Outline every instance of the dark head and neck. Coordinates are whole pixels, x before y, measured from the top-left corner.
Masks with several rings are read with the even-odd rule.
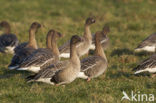
[[[42,25],[37,22],[33,22],[31,26],[30,25],[29,34],[29,41],[28,46],[33,48],[35,49],[39,48],[37,46],[36,38],[35,40],[35,35],[40,27],[42,27],[40,26]]]
[[[76,35],[72,36],[72,37],[70,41],[70,58],[72,62],[77,62],[75,63],[80,62],[79,57],[76,50],[76,46],[80,44],[82,41],[82,40],[79,36]]]
[[[84,37],[87,38],[92,39],[92,37],[90,29],[90,25],[94,23],[95,23],[95,19],[93,17],[89,17],[88,19],[87,17],[85,24]]]
[[[2,21],[0,24],[0,28],[4,28],[4,32],[5,34],[9,34],[11,32],[11,28],[8,22],[6,21]]]
[[[103,32],[99,31],[97,33],[96,31],[95,38],[95,55],[99,56],[103,58],[107,61],[107,59],[101,44],[100,41],[101,36],[104,35]]]

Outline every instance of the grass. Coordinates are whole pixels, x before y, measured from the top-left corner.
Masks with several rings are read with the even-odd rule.
[[[12,55],[6,54],[0,54],[0,99],[1,103],[63,103],[61,102],[70,103],[121,103],[122,93],[123,90],[130,94],[132,89],[136,94],[139,90],[142,94],[146,93],[148,94],[153,93],[156,97],[156,79],[142,76],[140,77],[133,76],[131,70],[142,60],[150,56],[149,54],[143,55],[136,55],[132,52],[139,42],[140,42],[149,35],[155,32],[156,26],[156,5],[156,0],[89,0],[32,0],[0,0],[1,7],[0,12],[0,20],[6,20],[10,22],[12,28],[12,32],[16,34],[21,42],[28,40],[28,30],[30,25],[33,21],[37,21],[46,26],[46,27],[40,30],[37,35],[37,39],[39,47],[45,47],[45,38],[47,33],[50,28],[55,29],[60,32],[65,34],[65,37],[59,41],[59,45],[63,44],[67,40],[74,34],[83,35],[83,25],[86,18],[90,16],[95,16],[97,22],[91,27],[92,33],[102,29],[103,25],[109,25],[111,29],[109,35],[111,42],[111,47],[105,51],[109,62],[109,66],[107,72],[103,75],[95,79],[88,83],[84,80],[78,79],[70,84],[63,87],[61,86],[57,87],[42,83],[36,83],[30,84],[26,83],[24,78],[31,74],[27,72],[10,71],[6,68],[10,62]],[[123,103],[128,103],[130,102],[124,99]]]

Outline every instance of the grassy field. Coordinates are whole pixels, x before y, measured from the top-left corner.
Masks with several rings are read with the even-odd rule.
[[[110,26],[111,32],[108,34],[110,38],[111,42],[111,47],[105,51],[109,62],[109,66],[105,74],[89,82],[84,81],[86,80],[78,79],[65,87],[59,86],[57,87],[42,83],[33,83],[27,84],[24,78],[31,74],[27,72],[10,71],[6,68],[10,62],[12,55],[6,54],[0,54],[0,103],[68,103],[120,103],[123,95],[122,92],[123,90],[130,95],[131,91],[149,94],[154,94],[156,97],[156,78],[146,77],[143,76],[139,77],[132,75],[133,72],[131,70],[142,60],[148,57],[151,54],[141,55],[137,55],[133,52],[138,43],[142,41],[146,37],[156,31],[156,0],[0,0],[0,20],[6,20],[10,22],[12,28],[12,32],[16,34],[21,42],[28,41],[28,30],[30,25],[33,21],[37,21],[46,26],[40,30],[37,35],[37,39],[39,47],[45,47],[45,38],[47,33],[49,29],[54,29],[61,32],[65,34],[65,37],[59,41],[59,45],[63,44],[67,40],[74,34],[83,35],[83,25],[86,18],[90,16],[95,16],[97,21],[91,28],[93,33],[97,31],[102,29],[105,24]],[[130,102],[124,99],[123,103],[128,103]]]

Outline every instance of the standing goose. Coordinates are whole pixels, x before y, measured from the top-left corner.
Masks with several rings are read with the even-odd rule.
[[[84,35],[82,37],[84,40],[81,45],[80,44],[77,48],[78,55],[81,57],[83,55],[87,54],[92,43],[92,37],[90,29],[90,25],[94,23],[95,23],[95,19],[90,17],[88,18],[87,19],[85,25]],[[60,53],[60,57],[67,58],[71,57],[70,56],[70,41],[67,42],[59,48]]]
[[[40,69],[41,71],[41,68],[45,68],[49,66],[49,65],[54,63],[58,61],[59,59],[59,52],[56,41],[57,41],[58,38],[62,37],[62,34],[56,31],[52,30],[50,30],[47,35],[47,39],[46,42],[47,48],[40,48],[35,51],[22,62],[17,70],[25,70],[37,73],[37,71],[38,73]]]
[[[78,76],[79,78],[88,79],[89,82],[91,78],[94,78],[99,76],[104,73],[107,68],[108,62],[107,64],[107,59],[102,47],[102,45],[100,41],[100,38],[104,35],[103,32],[96,32],[95,37],[95,55],[93,56],[88,57],[83,59],[82,61],[81,59],[81,71]]]
[[[10,33],[11,29],[11,28],[8,22],[4,21],[3,20],[0,24],[0,28],[4,28],[4,35],[3,33],[0,37],[0,52],[7,53],[12,53],[13,54],[14,53],[14,49],[18,44],[19,42],[15,34]]]
[[[103,30],[103,34],[105,34],[101,36],[100,41],[103,48],[106,49],[109,47],[109,37],[107,35],[110,31],[109,27],[108,26],[104,26]],[[96,49],[95,48],[95,34],[93,34],[92,36],[93,40],[92,38],[92,44],[90,48],[92,50]]]
[[[27,42],[22,43],[19,45],[14,49],[15,53],[16,53],[22,49],[26,47],[26,48],[29,47],[36,49],[38,49],[37,43],[36,40],[35,35],[40,27],[42,27],[40,26],[42,25],[37,22],[33,22],[30,27],[29,32],[29,41]]]
[[[151,35],[141,42],[135,50],[135,52],[147,51],[148,52],[155,52],[156,46],[156,33],[155,33]]]
[[[53,85],[56,84],[58,85],[70,83],[75,80],[80,71],[80,63],[79,56],[77,54],[76,49],[76,45],[80,45],[81,41],[82,43],[82,38],[78,37],[80,36],[75,35],[74,37],[73,35],[70,41],[70,59],[68,60],[62,61],[58,61],[57,63],[50,66],[49,67],[42,70],[37,74],[27,77],[28,82],[30,82],[35,81],[48,83]]]
[[[134,75],[135,74],[138,74],[144,72],[148,72],[153,74],[153,77],[156,72],[156,54],[155,54],[150,57],[141,62],[138,66],[133,69],[133,71],[135,71]]]
[[[37,45],[35,37],[35,33],[36,34],[38,30],[41,26],[38,22],[33,22],[30,27],[29,32],[29,41],[21,44],[15,48],[15,54],[12,59],[10,65],[7,67],[11,70],[18,68],[19,64],[22,63],[23,60],[27,57],[33,52],[37,49]]]

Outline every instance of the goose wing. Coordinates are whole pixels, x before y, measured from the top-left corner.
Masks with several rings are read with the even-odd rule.
[[[156,45],[156,33],[155,33],[151,35],[144,40],[139,44],[137,48],[142,48],[146,46],[149,46]]]
[[[39,49],[35,51],[21,63],[20,67],[26,67],[33,66],[37,66],[41,67],[47,65],[51,65],[49,63],[55,60],[53,55],[51,51],[52,50],[46,49],[45,49],[41,48],[43,49]]]
[[[43,69],[38,73],[32,76],[27,77],[27,78],[29,81],[34,80],[36,80],[42,78],[51,78],[58,72],[64,69],[69,65],[69,61],[60,61],[55,64],[51,65],[47,68]]]
[[[24,48],[28,45],[28,42],[25,42],[20,44],[14,49],[15,53],[19,53],[17,52]]]
[[[59,47],[60,54],[61,53],[69,53],[70,51],[70,40],[66,42],[66,43]]]
[[[100,37],[101,44],[105,43],[109,41],[109,39],[107,35],[102,35],[101,39]],[[95,34],[92,34],[92,44],[95,44]]]
[[[28,57],[31,53],[35,51],[35,49],[33,48],[24,48],[20,50],[19,49],[18,53],[16,53],[13,57],[11,61],[11,65],[10,63],[9,67],[14,66],[16,66],[22,63],[26,57]]]
[[[88,70],[94,68],[101,59],[99,56],[93,56],[86,58],[82,60],[81,61],[81,71],[83,72]]]
[[[141,62],[138,66],[133,69],[133,71],[137,71],[146,69],[147,68],[156,68],[156,54],[155,54],[150,57]]]

